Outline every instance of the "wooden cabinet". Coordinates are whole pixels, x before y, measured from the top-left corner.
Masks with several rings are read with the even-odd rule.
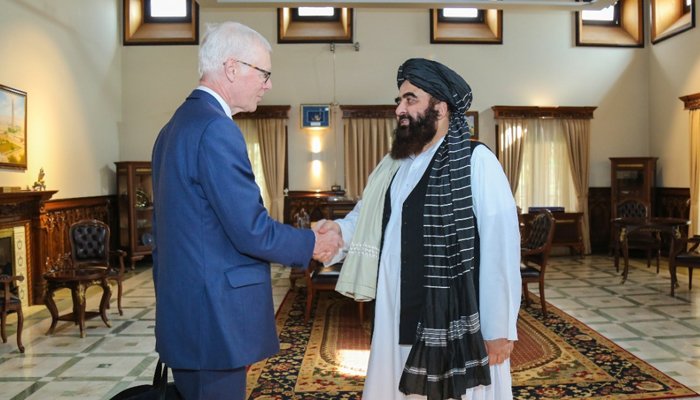
[[[654,215],[654,193],[657,157],[625,157],[623,158],[610,158],[611,162],[611,219],[617,218],[616,205],[622,201],[629,199],[636,199],[649,205],[650,215]]]
[[[131,262],[132,270],[136,261],[143,259],[147,255],[151,255],[153,243],[152,225],[153,217],[153,191],[151,166],[150,162],[141,161],[137,162],[116,162],[117,172],[117,182],[119,225],[118,239],[120,248],[126,251]]]

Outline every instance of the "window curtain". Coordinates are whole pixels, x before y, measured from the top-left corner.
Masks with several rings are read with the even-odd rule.
[[[523,122],[527,134],[523,136],[522,165],[515,194],[516,202],[525,213],[531,206],[561,206],[568,210],[579,211],[575,187],[572,179],[566,138],[559,120],[551,119],[528,119]]]
[[[520,172],[522,164],[523,147],[524,137],[527,133],[527,127],[522,119],[503,119],[498,122],[499,145],[498,150],[498,156],[510,185],[512,193],[516,193],[518,188]]]
[[[690,109],[690,169],[690,228],[690,232],[696,235],[700,235],[700,108]]]
[[[265,183],[269,200],[269,212],[272,217],[278,221],[283,222],[284,218],[284,180],[286,160],[286,133],[287,119],[275,118],[277,119],[261,119],[255,120],[258,128],[260,149],[261,149],[261,158],[265,179]]]
[[[369,175],[375,167],[390,150],[392,137],[396,124],[395,117],[350,117],[344,118],[344,143],[346,196],[354,199],[361,197]]]
[[[269,135],[261,133],[267,129],[274,129],[274,119],[272,124],[261,128],[262,123],[269,120],[251,119],[241,119],[236,121],[243,134],[246,144],[249,158],[256,181],[260,189],[262,199],[265,206],[272,217],[280,221],[282,220],[281,211],[279,216],[273,214],[273,205],[277,202],[272,200],[268,189],[269,185],[267,180],[267,176],[264,159],[269,158],[274,158],[276,155],[270,156],[269,152],[263,150],[263,143],[265,139],[260,138],[265,135],[267,140],[266,144],[270,147],[270,142]],[[272,176],[272,182],[277,181],[277,176]],[[282,153],[284,153],[284,144],[282,144]],[[281,133],[282,141],[285,136]],[[275,175],[274,171],[269,175]]]
[[[577,209],[583,213],[582,225],[584,248],[586,254],[591,253],[590,234],[588,202],[590,137],[590,120],[584,119],[567,119],[561,121],[567,145],[572,180],[575,188],[577,200]]]

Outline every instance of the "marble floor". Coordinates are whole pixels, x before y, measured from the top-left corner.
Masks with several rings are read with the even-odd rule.
[[[25,309],[25,326],[23,339],[26,351],[23,355],[16,349],[14,331],[17,321],[13,315],[8,319],[8,343],[0,344],[0,399],[107,399],[127,387],[151,382],[157,355],[153,350],[154,300],[150,268],[145,264],[138,267],[125,282],[124,315],[119,317],[114,300],[109,315],[111,327],[106,327],[99,318],[87,321],[87,337],[79,338],[77,326],[67,322],[60,322],[53,336],[44,335],[51,323],[49,315],[44,306],[33,306]],[[585,258],[571,257],[553,257],[547,273],[546,300],[587,324],[619,345],[700,394],[700,282],[696,282],[694,291],[688,292],[687,275],[681,275],[676,297],[669,297],[670,281],[668,270],[662,269],[658,275],[641,262],[633,261],[629,279],[623,285],[609,257],[591,256]],[[273,267],[273,289],[276,307],[280,304],[289,288],[288,269]],[[100,299],[96,290],[89,293],[88,308],[96,308]],[[66,310],[71,307],[67,291],[58,302],[59,309]],[[536,292],[536,285],[531,285],[531,290]]]

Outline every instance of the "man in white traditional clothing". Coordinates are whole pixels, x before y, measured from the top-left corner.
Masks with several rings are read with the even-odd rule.
[[[471,140],[465,114],[472,100],[471,88],[457,73],[442,64],[424,59],[409,59],[398,69],[397,126],[390,154],[383,159],[370,176],[361,201],[343,220],[319,221],[315,228],[320,231],[334,230],[342,234],[345,246],[329,263],[345,260],[336,290],[361,301],[376,299],[372,342],[363,400],[421,399],[512,399],[509,358],[517,335],[516,324],[521,294],[519,232],[515,203],[502,167],[487,146]]]

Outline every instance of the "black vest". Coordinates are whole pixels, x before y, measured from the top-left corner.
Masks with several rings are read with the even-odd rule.
[[[423,225],[424,206],[430,172],[434,160],[434,156],[420,180],[404,202],[402,208],[401,245],[401,304],[400,311],[399,344],[412,346],[415,342],[417,325],[424,308],[426,293],[424,274],[425,261],[424,256]],[[383,248],[384,233],[391,214],[391,188],[394,178],[386,191],[382,224],[382,236],[380,248]],[[474,263],[476,280],[475,285],[478,300],[479,237],[477,228],[475,240],[475,258]],[[472,150],[482,142],[471,142]],[[474,216],[475,226],[477,221]]]

